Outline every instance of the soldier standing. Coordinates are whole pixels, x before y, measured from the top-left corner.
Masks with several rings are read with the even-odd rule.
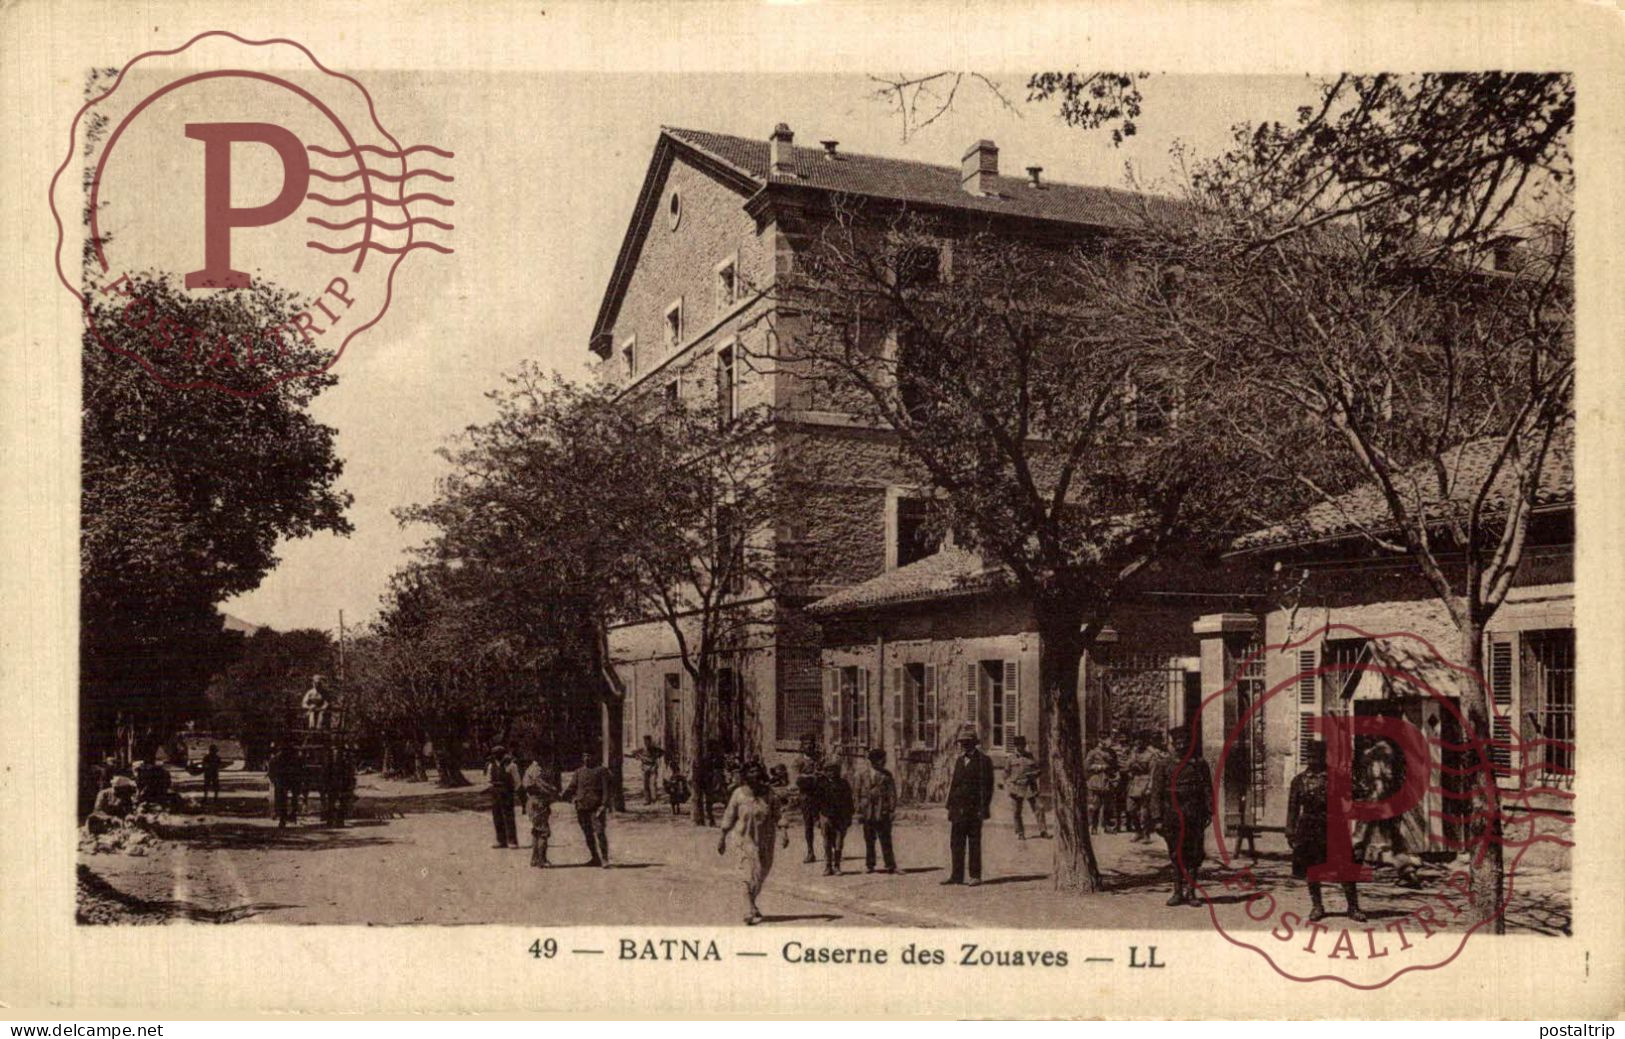
[[[1287,811],[1286,834],[1292,850],[1292,873],[1295,878],[1306,879],[1310,869],[1324,863],[1327,857],[1328,805],[1327,752],[1325,743],[1318,740],[1310,744],[1310,753],[1306,768],[1295,777],[1290,785]],[[1344,881],[1341,885],[1347,901],[1349,918],[1364,923],[1368,918],[1359,905],[1356,884]],[[1312,906],[1309,921],[1318,921],[1326,916],[1320,882],[1309,881],[1308,888]]]
[[[1134,841],[1138,843],[1149,842],[1152,823],[1149,802],[1151,790],[1151,773],[1157,762],[1156,752],[1152,749],[1150,735],[1144,731],[1136,736],[1134,750],[1130,756],[1125,770],[1128,778],[1126,789],[1127,804],[1125,828],[1132,827],[1135,833]]]
[[[1088,812],[1091,833],[1098,833],[1112,822],[1111,802],[1119,768],[1115,753],[1109,743],[1101,742],[1093,746],[1085,758],[1086,788],[1088,796]]]
[[[284,744],[274,747],[267,769],[267,777],[272,789],[272,811],[280,829],[291,823],[297,823],[298,801],[296,786],[296,775],[300,768],[299,758],[291,746]]]
[[[664,750],[655,744],[651,735],[645,734],[643,738],[643,746],[637,754],[641,767],[645,804],[653,804],[655,799],[655,789],[660,760],[664,755]]]
[[[613,793],[613,780],[608,768],[595,764],[592,755],[583,752],[580,766],[572,776],[570,783],[561,796],[573,803],[579,825],[591,856],[588,865],[610,868],[607,840],[607,816]]]
[[[1128,739],[1119,728],[1112,733],[1109,746],[1117,768],[1112,777],[1110,792],[1110,816],[1107,832],[1120,833],[1128,827],[1127,786],[1129,779],[1127,766],[1132,750]]]
[[[1049,837],[1045,815],[1040,799],[1039,789],[1041,772],[1035,757],[1027,748],[1027,741],[1024,736],[1018,735],[1013,738],[1013,745],[1006,762],[1006,787],[1012,801],[1014,824],[1018,840],[1026,840],[1023,816],[1023,805],[1029,806],[1040,828],[1039,838]]]
[[[1158,829],[1164,839],[1172,868],[1175,890],[1166,904],[1173,906],[1184,904],[1199,905],[1195,883],[1204,858],[1206,829],[1211,819],[1212,795],[1211,771],[1198,744],[1187,756],[1180,753],[1161,753],[1154,761],[1149,780],[1149,814],[1156,819]],[[1182,726],[1169,729],[1169,743],[1177,750],[1186,746],[1190,732]]]

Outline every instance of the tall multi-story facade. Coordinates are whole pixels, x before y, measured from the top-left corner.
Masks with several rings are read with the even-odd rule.
[[[833,140],[811,149],[796,145],[792,131],[782,125],[758,140],[667,127],[660,134],[593,331],[591,348],[632,391],[675,395],[716,394],[723,408],[771,408],[777,448],[818,476],[789,495],[772,530],[757,534],[797,560],[796,573],[754,607],[764,622],[722,659],[710,733],[726,749],[782,759],[808,733],[855,753],[878,738],[841,713],[839,666],[824,659],[821,621],[806,609],[814,601],[916,562],[936,549],[919,535],[922,492],[901,469],[889,434],[858,423],[777,360],[796,353],[797,314],[774,290],[796,263],[797,250],[833,220],[838,206],[856,199],[876,213],[919,213],[941,233],[937,270],[950,273],[954,237],[991,232],[1066,242],[1122,221],[1124,195],[1111,190],[1045,182],[1035,166],[1022,178],[1001,175],[998,149],[990,140],[974,142],[955,167],[844,153]],[[632,750],[646,733],[680,755],[689,750],[693,690],[664,620],[622,623],[612,634],[610,650],[629,691],[624,740]],[[1013,709],[1029,739],[1037,739],[1036,683],[1018,679],[1000,688],[1027,689]],[[877,702],[885,696],[883,677],[867,689],[866,700]]]
[[[797,566],[771,592],[740,590],[761,622],[724,654],[707,732],[725,749],[782,761],[809,734],[837,754],[855,759],[871,746],[887,749],[908,798],[941,798],[958,727],[972,723],[998,764],[1020,737],[1039,740],[1036,624],[995,565],[924,535],[925,490],[912,482],[887,431],[860,423],[795,374],[797,311],[776,289],[807,243],[854,199],[873,212],[923,214],[939,236],[937,270],[951,283],[955,236],[995,233],[1063,245],[1109,231],[1129,214],[1119,192],[1000,175],[997,147],[978,140],[955,167],[847,154],[834,141],[803,149],[782,124],[764,141],[679,129],[662,130],[593,333],[591,347],[633,391],[714,395],[724,408],[771,408],[775,452],[815,476],[783,497],[776,522],[755,536]],[[1368,526],[1382,522],[1382,505],[1367,487],[1308,516],[1309,538],[1260,532],[1242,540],[1222,568],[1159,566],[1114,614],[1112,625],[1082,665],[1079,688],[1085,741],[1188,723],[1219,774],[1221,828],[1228,836],[1283,828],[1288,784],[1307,759],[1307,713],[1391,714],[1438,733],[1459,693],[1459,678],[1440,679],[1444,698],[1429,702],[1393,684],[1296,677],[1329,661],[1356,664],[1386,647],[1337,629],[1305,641],[1311,630],[1341,624],[1372,632],[1404,630],[1454,649],[1445,612],[1408,562],[1374,552],[1335,519],[1365,509]],[[1502,732],[1567,745],[1541,748],[1536,788],[1554,788],[1535,813],[1569,815],[1575,733],[1571,450],[1566,441],[1553,462],[1518,586],[1490,626],[1484,657]],[[682,760],[690,748],[693,691],[666,621],[644,619],[615,627],[609,649],[628,691],[624,749],[634,750],[648,733]],[[1449,847],[1449,804],[1437,799],[1418,808],[1436,851]],[[1288,604],[1273,586],[1283,569],[1304,574]],[[1246,662],[1256,646],[1294,647]],[[1294,691],[1248,708],[1289,681]],[[1531,749],[1501,755],[1514,767]]]

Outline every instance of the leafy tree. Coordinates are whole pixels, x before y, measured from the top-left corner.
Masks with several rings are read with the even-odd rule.
[[[1057,820],[1055,883],[1061,889],[1097,890],[1103,884],[1089,840],[1077,690],[1080,661],[1119,604],[1157,564],[1224,529],[1234,516],[1224,443],[1211,440],[1203,373],[1176,369],[1164,345],[1146,339],[1122,344],[1100,334],[1098,296],[1082,290],[1081,269],[1106,261],[1127,281],[1140,277],[1099,239],[1041,241],[963,231],[919,218],[896,219],[847,205],[797,252],[796,270],[780,290],[784,305],[798,314],[795,336],[781,335],[779,364],[812,388],[818,408],[838,410],[893,434],[901,461],[934,490],[941,524],[1003,568],[1032,611],[1040,637],[1041,743],[1054,790]]]
[[[494,602],[521,638],[571,656],[600,677],[606,761],[619,773],[625,690],[608,651],[608,627],[617,620],[653,617],[667,622],[695,688],[691,767],[698,768],[708,732],[707,706],[714,700],[718,658],[742,629],[760,621],[742,599],[772,578],[771,553],[756,544],[771,509],[765,425],[759,415],[745,414],[725,424],[708,404],[629,398],[613,387],[570,385],[527,365],[492,395],[499,414],[445,451],[454,466],[435,502],[402,514],[438,528],[425,556],[456,563],[483,605]]]
[[[214,604],[254,587],[276,563],[276,543],[324,530],[348,534],[348,495],[335,489],[343,465],[334,452],[333,429],[311,418],[308,404],[335,379],[330,375],[293,380],[246,400],[210,390],[176,391],[159,384],[128,358],[103,347],[104,341],[131,351],[151,350],[152,325],[126,319],[127,307],[194,331],[202,341],[233,340],[290,321],[297,308],[289,295],[265,285],[193,298],[159,274],[129,279],[127,295],[93,294],[88,318],[100,331],[84,337],[82,416],[81,650],[82,736],[86,749],[108,750],[121,717],[149,743],[203,708],[201,696],[211,676],[225,667],[238,637],[224,633]],[[184,363],[202,369],[209,361],[200,351]]]
[[[243,749],[246,769],[261,769],[267,760],[271,744],[286,731],[291,711],[298,707],[303,692],[310,687],[313,674],[333,675],[335,646],[327,633],[316,629],[297,629],[283,633],[265,627],[245,637],[234,661],[212,679],[206,692],[211,715],[211,728],[239,736]]]

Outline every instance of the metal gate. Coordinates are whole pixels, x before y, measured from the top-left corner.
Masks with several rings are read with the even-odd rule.
[[[1085,664],[1084,701],[1084,736],[1086,748],[1116,733],[1132,740],[1136,733],[1149,730],[1160,734],[1183,713],[1186,693],[1186,668],[1178,657],[1152,653],[1126,653],[1110,649],[1093,653]]]

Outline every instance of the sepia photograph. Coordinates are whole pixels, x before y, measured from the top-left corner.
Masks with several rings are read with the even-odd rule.
[[[0,752],[0,1005],[235,1012],[1122,1019],[1513,1017],[1619,1007],[1618,797],[1618,540],[1617,202],[1604,190],[1621,144],[1606,31],[1587,44],[1534,27],[1535,3],[1476,22],[1460,10],[1349,18],[1342,37],[1285,39],[1338,13],[1030,7],[978,26],[907,3],[411,5],[391,13],[358,1],[351,13],[118,9],[71,41],[65,11],[27,2],[6,15],[1,67],[32,59],[39,113],[9,113],[21,274],[4,418],[7,636]]]
[[[183,269],[209,249],[212,213],[170,241],[181,267],[131,274],[115,300],[92,290],[84,357],[79,910],[80,922],[829,924],[1203,928],[1234,899],[1222,874],[1244,869],[1303,925],[1409,921],[1451,884],[1481,896],[1439,925],[1567,936],[1575,746],[1571,77],[1557,72],[1202,77],[1067,70],[820,78],[609,77],[500,84],[555,110],[590,92],[594,135],[566,127],[476,158],[469,120],[441,113],[430,147],[327,161],[319,132],[308,139],[310,176],[341,164],[406,176],[339,206],[313,186],[289,218],[406,216],[423,241],[457,245],[421,261],[449,283],[416,304],[420,337],[459,360],[414,371],[382,416],[372,367],[396,363],[384,335],[318,373],[249,385],[293,356],[243,359],[240,329],[296,326],[304,298],[267,278],[224,289]],[[478,205],[491,167],[524,167],[546,227],[564,206],[571,249],[547,236],[472,315],[451,299],[478,238],[439,195],[387,197],[424,186]],[[134,118],[85,219],[113,256],[145,232],[120,161],[200,180],[213,154],[184,137],[142,155]],[[230,172],[274,186],[280,153],[228,146]],[[240,265],[272,235],[231,209],[221,221]],[[155,310],[207,346],[193,352],[141,322]],[[93,76],[86,99],[131,89]],[[1328,903],[1315,868],[1340,869]],[[87,251],[86,289],[104,273]]]

